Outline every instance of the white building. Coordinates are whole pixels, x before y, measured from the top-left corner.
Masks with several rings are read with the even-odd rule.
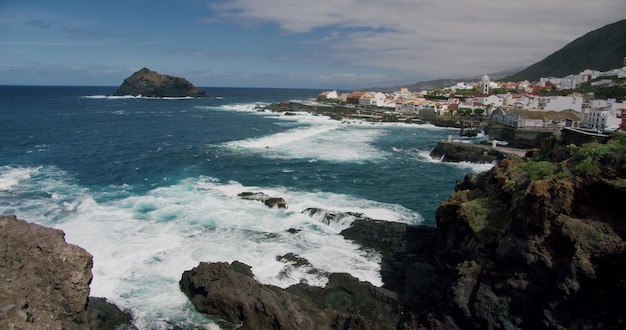
[[[323,101],[333,99],[337,99],[339,98],[338,94],[336,90],[332,90],[334,91],[327,91],[323,92],[319,95],[319,99]]]
[[[498,107],[503,106],[504,102],[504,100],[498,96],[494,95],[488,95],[484,96],[478,96],[473,99],[477,102],[486,105],[492,105],[496,107]]]
[[[582,112],[583,101],[582,97],[568,96],[552,96],[548,97],[538,97],[538,109],[543,110],[561,111],[568,110],[573,110],[577,112]]]
[[[484,94],[489,94],[490,82],[490,80],[488,76],[486,75],[484,75],[481,80],[481,93]]]

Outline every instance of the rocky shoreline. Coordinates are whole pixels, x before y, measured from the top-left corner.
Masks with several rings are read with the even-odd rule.
[[[439,118],[435,117],[429,118],[424,118],[414,115],[402,115],[395,113],[386,113],[361,107],[340,105],[330,105],[313,103],[307,104],[286,101],[279,103],[275,103],[258,107],[259,111],[268,111],[284,113],[291,116],[296,112],[301,111],[326,116],[332,119],[344,122],[355,121],[378,123],[430,124],[435,126],[460,129],[460,134],[466,136],[475,136],[477,132],[473,130],[463,130],[463,119]],[[440,141],[429,155],[434,159],[440,159],[446,162],[490,163],[512,157],[524,157],[527,150],[510,148],[494,147],[487,145],[468,143],[460,143],[448,141]],[[539,146],[541,140],[537,139],[531,146]]]
[[[417,226],[370,219],[355,213],[337,213],[327,210],[310,208],[301,212],[316,217],[323,211],[323,222],[332,222],[350,216],[357,218],[341,235],[381,255],[381,274],[384,286],[376,287],[346,274],[329,274],[328,284],[323,288],[300,284],[285,289],[257,283],[250,267],[237,261],[230,263],[202,263],[181,275],[180,287],[197,309],[225,320],[224,327],[243,329],[311,329],[318,328],[373,329],[618,329],[626,327],[626,320],[620,302],[626,294],[626,227],[620,203],[626,199],[626,135],[616,134],[606,143],[592,143],[578,146],[555,139],[548,140],[528,158],[514,157],[501,160],[490,170],[477,175],[467,175],[436,211],[436,227]],[[44,327],[69,329],[134,328],[128,315],[102,299],[89,297],[92,257],[79,247],[65,243],[63,232],[18,220],[13,216],[1,216],[0,221],[0,290],[0,328],[37,329]],[[238,197],[260,202],[277,209],[288,206],[278,198],[255,192],[244,192]],[[290,253],[277,257],[292,263],[293,267],[313,268],[306,259]]]
[[[619,201],[626,199],[626,187],[622,179],[626,173],[626,137],[622,136],[606,145],[572,146],[553,141],[530,159],[515,158],[502,160],[492,170],[476,175],[468,175],[456,185],[455,193],[436,210],[437,228],[364,219],[358,220],[341,235],[382,254],[383,288],[377,288],[357,280],[346,274],[331,274],[329,284],[323,289],[301,284],[283,289],[256,283],[249,267],[238,262],[209,264],[202,263],[182,276],[180,287],[199,310],[224,318],[240,329],[292,329],[315,328],[377,329],[619,329],[626,325],[620,302],[626,291],[626,229]],[[608,148],[617,152],[603,159],[590,159],[597,149]],[[601,172],[578,166],[586,162],[598,166]]]
[[[445,162],[460,162],[483,163],[491,163],[509,158],[518,157],[524,157],[527,151],[523,149],[506,149],[483,144],[473,144],[458,142],[439,141],[429,155],[434,159],[439,159]]]
[[[267,105],[259,106],[258,109],[289,114],[300,111],[326,116],[334,120],[345,121],[356,120],[368,122],[404,123],[413,124],[430,124],[442,127],[447,127],[460,128],[461,124],[458,120],[452,119],[430,118],[427,120],[414,115],[401,115],[397,113],[388,113],[361,107],[346,105],[330,105],[314,103],[308,104],[297,102],[284,101]]]

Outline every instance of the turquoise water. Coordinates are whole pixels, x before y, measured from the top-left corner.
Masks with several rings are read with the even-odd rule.
[[[314,285],[325,285],[327,272],[346,272],[380,286],[379,256],[362,250],[337,234],[353,220],[350,216],[330,225],[300,212],[308,207],[357,212],[376,219],[434,225],[434,211],[466,173],[486,170],[490,165],[446,164],[427,157],[437,141],[458,133],[454,130],[429,126],[335,121],[304,113],[293,116],[256,110],[258,104],[318,96],[318,90],[207,88],[208,99],[152,99],[109,96],[116,87],[32,87],[0,86],[0,118],[4,126],[0,149],[0,212],[66,231],[66,241],[83,247],[94,256],[92,296],[104,296],[131,312],[140,328],[166,328],[172,325],[216,327],[210,319],[196,313],[176,286],[182,272],[204,261],[241,261],[251,265],[259,281],[284,287],[304,281]],[[238,192],[258,191],[287,200],[288,209],[270,209],[261,203],[237,198]],[[307,259],[320,273],[310,273],[275,258],[291,251]],[[302,229],[295,235],[285,231],[291,228]]]

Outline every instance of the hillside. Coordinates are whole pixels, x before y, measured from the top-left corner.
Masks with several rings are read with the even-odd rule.
[[[517,73],[503,79],[506,81],[520,81],[524,80],[535,81],[542,77],[563,77],[571,74],[575,74],[587,69],[592,69],[600,71],[606,71],[623,66],[624,57],[626,57],[626,19],[590,32],[572,42],[544,59]]]
[[[391,92],[399,90],[402,88],[407,88],[412,91],[417,91],[435,89],[439,89],[455,85],[458,83],[471,83],[480,81],[482,74],[480,76],[461,78],[447,78],[425,81],[421,81],[407,85],[398,85],[382,87],[373,87],[363,88],[363,90],[374,90],[384,92]],[[523,68],[517,68],[515,69],[507,70],[498,72],[488,73],[486,74],[493,80],[497,80],[518,72]]]

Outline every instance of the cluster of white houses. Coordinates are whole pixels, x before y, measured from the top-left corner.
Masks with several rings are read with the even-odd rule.
[[[412,92],[405,88],[395,92],[387,93],[368,91],[358,91],[350,93],[339,93],[335,91],[322,92],[319,97],[319,101],[346,103],[384,111],[408,115],[452,116],[458,113],[472,114],[478,116],[490,116],[491,120],[513,127],[551,128],[558,129],[567,126],[586,128],[602,131],[626,130],[626,102],[613,99],[594,99],[592,95],[573,94],[566,96],[543,96],[538,93],[541,88],[571,89],[582,83],[590,81],[597,86],[601,85],[608,86],[615,84],[617,79],[626,77],[626,67],[605,72],[586,70],[577,75],[573,75],[562,78],[541,78],[539,82],[492,82],[485,74],[479,83],[471,84],[460,83],[443,90],[440,99],[425,98],[429,91]],[[473,95],[462,98],[454,96],[457,91],[471,89],[480,91]],[[511,91],[504,94],[489,94],[494,87]]]

